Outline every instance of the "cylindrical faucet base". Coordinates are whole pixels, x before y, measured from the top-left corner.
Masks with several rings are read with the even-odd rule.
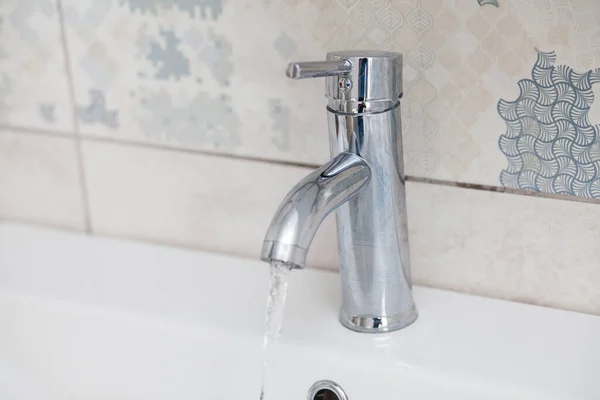
[[[341,152],[351,152],[363,158],[372,170],[370,184],[354,197],[337,209],[338,241],[341,266],[342,294],[343,298],[340,318],[343,325],[354,330],[364,332],[385,332],[403,328],[416,320],[417,313],[413,300],[411,283],[404,170],[402,156],[402,143],[400,133],[400,108],[398,102],[395,107],[385,112],[357,114],[341,114],[330,109],[329,117],[330,141],[332,156]]]

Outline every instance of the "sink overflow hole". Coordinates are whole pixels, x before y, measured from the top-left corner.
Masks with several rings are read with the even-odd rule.
[[[337,394],[329,389],[321,389],[314,395],[313,400],[341,400]]]
[[[328,380],[323,380],[314,383],[311,387],[308,392],[308,400],[349,400],[346,394],[338,384],[332,381]]]

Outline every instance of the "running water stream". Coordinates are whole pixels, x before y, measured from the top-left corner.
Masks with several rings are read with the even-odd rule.
[[[271,264],[270,273],[271,279],[266,311],[266,325],[263,343],[263,352],[261,378],[261,385],[260,400],[264,400],[265,396],[266,376],[268,371],[272,366],[273,357],[272,353],[279,340],[283,319],[287,290],[288,278],[292,267],[284,262],[274,261]]]

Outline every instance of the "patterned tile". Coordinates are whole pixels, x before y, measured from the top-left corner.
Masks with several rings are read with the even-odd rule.
[[[296,52],[297,46],[294,40],[284,33],[281,33],[275,40],[273,44],[274,49],[283,57],[288,61]]]
[[[520,96],[514,101],[501,100],[498,104],[499,115],[506,121],[506,133],[500,137],[499,144],[508,161],[508,168],[502,171],[500,178],[503,186],[540,192],[600,198],[600,123],[591,123],[588,114],[594,100],[592,85],[600,83],[600,68],[580,73],[565,65],[555,66],[556,54],[540,52],[532,71],[532,78],[519,81]]]
[[[89,104],[80,106],[78,106],[76,111],[79,119],[82,124],[90,124],[97,123],[105,125],[111,128],[115,128],[118,127],[118,110],[108,110],[106,107],[105,93],[100,90],[90,90],[89,95],[90,99]]]
[[[396,29],[383,18],[375,33],[359,24],[353,27],[353,32],[347,35],[343,30],[343,41],[335,29],[319,31],[315,38],[330,48],[334,46],[358,48],[365,44],[375,48],[384,39],[379,30],[387,29],[392,32],[391,41],[385,48],[405,53],[405,96],[403,104],[403,130],[408,174],[433,178],[497,185],[497,174],[502,168],[502,158],[494,152],[496,139],[504,130],[493,105],[497,100],[510,94],[511,82],[516,82],[528,73],[528,67],[536,56],[535,46],[539,37],[535,26],[543,13],[550,14],[555,21],[562,21],[559,26],[581,26],[581,32],[597,32],[591,21],[600,21],[593,12],[585,21],[582,13],[592,5],[584,0],[570,2],[579,12],[566,16],[561,15],[561,0],[546,1],[546,10],[542,10],[540,1],[528,6],[521,2],[501,4],[495,1],[456,0],[453,5],[427,0],[413,2],[394,0],[388,4],[398,13]],[[327,8],[318,18],[332,28],[336,26],[344,27],[352,12],[359,10],[358,6],[349,10],[342,7]],[[589,55],[588,44],[595,40],[600,41],[600,33],[579,41],[569,40],[570,54],[582,60],[582,55]],[[461,153],[458,143],[472,142],[479,150]],[[441,138],[442,131],[452,137],[453,146],[440,146],[438,142],[448,143],[448,137]],[[564,41],[559,29],[548,29],[547,37],[558,36]],[[535,8],[535,16],[522,11]],[[375,6],[370,6],[377,16],[379,11]],[[475,132],[474,127],[484,128]]]
[[[600,10],[595,0],[451,0],[105,0],[63,0],[63,14],[73,76],[76,107],[70,107],[56,0],[4,0],[0,5],[0,124],[73,131],[72,120],[77,118],[83,137],[102,136],[114,139],[317,164],[329,159],[323,80],[290,81],[283,76],[287,61],[321,59],[327,51],[345,49],[384,49],[404,53],[403,133],[407,174],[412,176],[496,185],[519,189],[600,198],[600,109],[594,100],[600,86]],[[597,205],[518,196],[409,182],[410,230],[415,283],[599,314],[597,227]],[[83,140],[83,150],[93,226],[97,232],[257,257],[265,227],[282,196],[309,169]],[[83,217],[74,139],[32,135],[20,132],[0,132],[0,187],[9,189],[0,198],[0,217],[25,219],[83,230]],[[311,264],[326,267],[336,266],[333,219],[329,217],[314,243]]]
[[[497,151],[497,139],[504,131],[504,122],[493,105],[500,99],[517,97],[516,83],[528,75],[538,49],[557,50],[562,63],[578,70],[590,70],[600,65],[600,12],[589,0],[562,0],[532,1],[457,0],[442,3],[437,0],[342,0],[202,1],[178,0],[174,2],[118,0],[99,2],[91,0],[65,0],[64,12],[73,64],[77,113],[83,134],[109,136],[117,139],[310,163],[321,163],[329,158],[322,80],[290,81],[282,73],[290,60],[322,59],[328,50],[368,48],[397,51],[405,54],[404,74],[403,131],[407,174],[414,176],[495,185],[505,165],[504,156]],[[51,121],[55,113],[48,102],[41,102],[38,112],[45,121]],[[463,143],[469,143],[469,151],[463,151]]]
[[[68,94],[68,86],[61,41],[59,17],[54,0],[5,0],[0,3],[0,124],[73,132],[72,115]]]
[[[478,2],[481,6],[488,5],[493,5],[491,6],[499,7],[499,4],[497,0],[478,0]]]
[[[595,0],[552,0],[548,2],[524,0],[514,0],[510,2],[514,9],[517,19],[528,34],[537,48],[543,51],[555,51],[559,57],[559,62],[570,66],[578,70],[587,70],[595,68],[600,64],[600,55],[597,51],[600,40],[600,8]]]
[[[174,1],[164,0],[120,0],[121,4],[127,4],[132,12],[139,11],[142,13],[151,13],[155,15],[160,12],[162,8],[172,6],[183,12],[188,14],[194,18],[198,12],[203,19],[211,18],[216,20],[223,10],[222,0],[178,0]]]
[[[64,0],[64,7],[67,35],[73,64],[77,113],[83,134],[140,142],[149,142],[169,146],[231,153],[286,160],[301,160],[307,162],[324,162],[328,157],[328,151],[322,82],[297,83],[286,79],[284,70],[291,57],[306,58],[306,49],[301,48],[297,38],[310,37],[310,24],[286,28],[298,5],[278,2],[267,5],[248,0],[244,2],[200,1],[154,1],[112,0],[100,3],[93,0]],[[310,5],[306,11],[316,14],[317,10]],[[316,141],[321,145],[316,152],[313,147]]]

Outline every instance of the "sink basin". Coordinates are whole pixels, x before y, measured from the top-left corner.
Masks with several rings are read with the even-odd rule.
[[[0,399],[258,399],[266,298],[269,282],[268,267],[262,262],[232,257],[4,223],[0,225]],[[403,330],[387,334],[361,334],[344,329],[337,321],[340,299],[338,274],[310,269],[292,272],[281,342],[275,351],[275,368],[268,373],[267,399],[306,399],[308,389],[316,381],[328,379],[338,382],[351,400],[398,399],[416,400],[427,399],[599,399],[597,378],[600,367],[600,317],[417,287],[414,292],[420,315],[416,323]]]

